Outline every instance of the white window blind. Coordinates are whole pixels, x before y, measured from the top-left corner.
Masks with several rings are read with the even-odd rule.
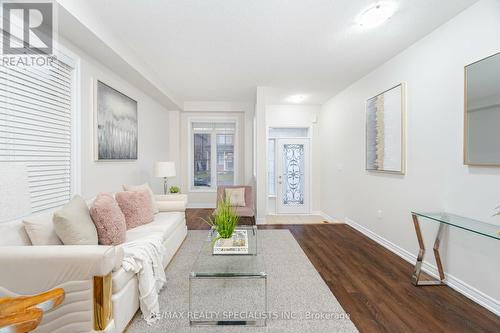
[[[32,211],[36,212],[59,206],[69,201],[72,193],[72,78],[73,68],[58,60],[54,60],[51,66],[0,66],[0,162],[22,162],[26,164],[28,169],[28,182],[31,199]]]

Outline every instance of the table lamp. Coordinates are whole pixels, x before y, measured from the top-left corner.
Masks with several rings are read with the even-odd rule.
[[[155,164],[154,173],[155,177],[159,177],[164,179],[164,194],[166,195],[168,192],[168,177],[174,177],[176,176],[175,163],[170,161],[166,161],[168,162],[156,162]]]

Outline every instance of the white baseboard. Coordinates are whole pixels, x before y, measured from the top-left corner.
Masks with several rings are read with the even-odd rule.
[[[215,204],[205,203],[188,203],[187,206],[187,208],[191,208],[206,209],[212,209],[216,208],[216,206]]]
[[[446,284],[450,287],[499,316],[500,316],[500,301],[495,299],[471,286],[451,274],[445,273]],[[363,226],[346,217],[345,222],[352,227],[399,256],[414,265],[416,261],[416,256],[408,251],[380,236]],[[424,260],[422,267],[422,270],[435,278],[438,278],[439,274],[436,266]],[[410,275],[408,278],[408,283],[410,283]]]
[[[321,217],[325,218],[323,212],[319,211],[312,211],[311,210],[310,215],[322,216]]]
[[[257,225],[262,224],[266,224],[266,220],[265,217],[263,218],[256,218],[256,223]]]
[[[333,222],[340,222],[342,221],[337,218],[329,216],[329,215],[322,211],[319,211],[315,214],[313,215],[318,215],[323,217],[326,221]]]

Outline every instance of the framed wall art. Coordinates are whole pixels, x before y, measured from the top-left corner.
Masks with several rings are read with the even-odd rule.
[[[406,93],[405,84],[401,83],[369,99],[366,104],[366,170],[401,174],[405,174],[406,146]]]
[[[95,157],[97,161],[116,160],[137,160],[138,152],[138,105],[136,101],[99,80],[96,82],[95,93]]]

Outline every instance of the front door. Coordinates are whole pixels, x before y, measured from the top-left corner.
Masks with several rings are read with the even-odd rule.
[[[277,201],[277,214],[306,214],[310,213],[309,198],[310,193],[309,174],[309,166],[310,162],[309,153],[309,139],[300,138],[302,139],[277,139]]]

